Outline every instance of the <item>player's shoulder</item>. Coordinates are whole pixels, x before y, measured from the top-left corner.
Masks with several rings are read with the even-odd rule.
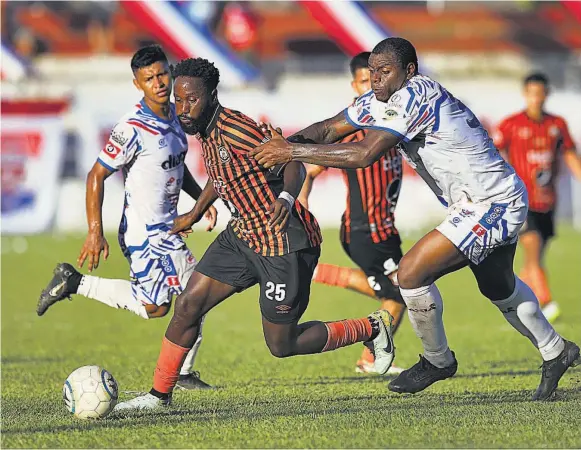
[[[118,120],[112,129],[111,134],[111,138],[117,145],[123,146],[127,144],[135,138],[139,137],[139,128],[135,120],[135,115],[138,108],[135,106]]]
[[[409,95],[424,96],[428,96],[431,91],[441,88],[438,82],[432,79],[428,76],[421,74],[417,74],[408,80],[408,82],[398,91],[395,93],[408,93]]]
[[[254,128],[260,131],[260,128],[257,122],[250,117],[240,111],[228,108],[222,108],[220,113],[219,122],[224,125],[238,125],[243,124],[252,128]]]
[[[556,125],[561,126],[565,125],[565,127],[567,123],[564,117],[555,114],[547,113],[545,111],[545,119],[549,122]]]

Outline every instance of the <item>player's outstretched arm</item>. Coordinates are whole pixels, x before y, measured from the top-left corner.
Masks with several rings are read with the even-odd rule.
[[[393,147],[399,143],[401,138],[387,131],[371,129],[362,141],[330,145],[312,144],[294,144],[285,139],[282,135],[269,125],[269,130],[272,137],[269,141],[253,150],[252,154],[259,163],[268,169],[274,165],[294,161],[300,161],[327,167],[348,168],[360,168],[369,166],[379,158],[385,149]]]
[[[357,130],[354,126],[347,121],[344,111],[342,111],[334,117],[311,125],[287,138],[289,142],[298,143],[327,144],[334,143]]]
[[[202,192],[202,189],[193,176],[186,165],[184,163],[184,175],[182,187],[182,190],[192,197],[194,200],[198,201],[200,196]],[[217,216],[218,214],[216,209],[214,206],[210,206],[207,210],[204,215],[209,222],[208,226],[206,230],[211,231],[215,227],[217,220]]]
[[[198,222],[215,201],[219,197],[215,190],[212,182],[209,178],[205,187],[199,196],[193,209],[187,213],[179,216],[174,220],[174,224],[169,234],[175,234],[182,233],[189,234],[193,225]],[[212,227],[215,226],[215,222]]]
[[[325,169],[324,167],[316,165],[309,165],[306,170],[306,175],[304,183],[300,193],[298,197],[299,202],[306,208],[308,209],[308,198],[312,190],[313,185],[314,181]]]
[[[284,232],[289,224],[290,215],[295,203],[295,199],[299,194],[306,176],[306,171],[302,163],[296,161],[288,163],[284,168],[283,177],[283,189],[278,198],[270,207],[269,226],[276,229],[279,232]]]
[[[109,254],[109,246],[103,234],[102,213],[102,208],[104,196],[104,182],[113,172],[98,162],[96,162],[87,176],[86,185],[86,212],[88,227],[88,234],[82,248],[77,262],[79,267],[83,266],[84,262],[88,259],[88,268],[89,272],[98,267],[101,251],[106,261]]]

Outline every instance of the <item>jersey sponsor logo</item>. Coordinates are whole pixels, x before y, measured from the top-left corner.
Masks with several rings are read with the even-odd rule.
[[[389,100],[390,103],[396,103],[400,101],[401,99],[401,95],[396,93],[392,95]]]
[[[477,224],[472,228],[472,232],[477,235],[476,236],[480,237],[484,236],[487,232],[487,231],[482,225],[478,224]]]
[[[118,132],[114,130],[111,133],[110,138],[113,142],[117,143],[119,146],[123,146],[128,142],[129,138],[124,136],[121,132]]]
[[[226,193],[227,189],[227,183],[221,178],[223,177],[217,177],[217,178],[213,180],[213,185],[215,190],[219,195],[223,195]]]
[[[121,149],[111,143],[107,143],[105,147],[105,151],[111,158],[115,158],[121,153]]]
[[[550,136],[555,137],[559,135],[559,128],[555,125],[553,125],[549,128],[548,132]]]
[[[551,164],[553,161],[553,155],[550,151],[546,150],[541,150],[537,151],[529,151],[526,156],[528,162],[532,164]]]
[[[461,212],[460,210],[459,215],[465,218],[473,216],[475,214],[474,211],[472,211],[465,209],[461,209]]]
[[[165,170],[170,170],[175,168],[179,166],[184,163],[187,151],[183,151],[177,155],[170,155],[168,159],[161,164],[161,167]]]
[[[174,177],[170,177],[166,183],[166,187],[168,187],[172,185],[176,180]]]
[[[226,148],[222,146],[221,145],[218,149],[218,153],[220,160],[224,163],[225,163],[231,160],[230,154]]]
[[[449,223],[455,227],[457,227],[457,225],[463,220],[460,217],[456,216],[457,217],[453,217],[450,221],[449,219]]]
[[[499,221],[504,214],[506,210],[506,206],[502,205],[496,205],[491,207],[488,212],[484,214],[482,218],[479,222],[484,228],[489,229],[493,228]]]
[[[159,146],[160,148],[164,148],[168,146],[167,139],[165,138],[161,138],[159,141]]]

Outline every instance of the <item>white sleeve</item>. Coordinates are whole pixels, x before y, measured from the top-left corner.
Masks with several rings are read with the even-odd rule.
[[[434,115],[425,95],[421,95],[410,88],[405,88],[398,91],[391,96],[387,103],[383,103],[376,101],[372,103],[372,111],[375,121],[373,128],[381,129],[389,132],[400,138],[405,142],[409,142],[429,124]]]
[[[375,121],[371,114],[371,99],[374,98],[373,91],[370,90],[362,95],[349,107],[344,110],[346,120],[353,126],[357,128],[367,128],[372,126]]]
[[[115,171],[121,168],[132,160],[141,145],[140,142],[139,134],[134,127],[122,121],[116,125],[111,132],[110,136],[105,146],[100,153],[97,161],[103,166],[111,171]]]

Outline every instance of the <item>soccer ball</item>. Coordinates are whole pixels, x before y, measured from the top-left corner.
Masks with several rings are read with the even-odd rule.
[[[93,419],[102,418],[109,414],[116,404],[118,397],[118,386],[116,381],[112,375],[106,370],[98,366],[93,365],[80,367],[71,373],[65,382],[63,388],[63,399],[68,410],[77,417],[81,419]]]

